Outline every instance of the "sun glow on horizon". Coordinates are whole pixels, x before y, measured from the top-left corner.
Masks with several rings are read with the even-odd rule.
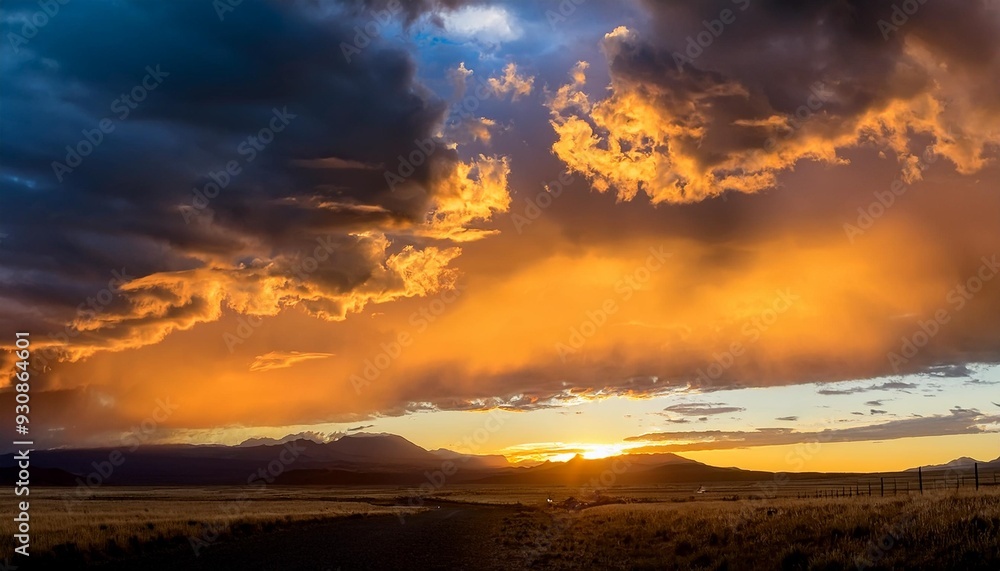
[[[527,462],[567,462],[578,456],[584,459],[591,460],[611,457],[629,453],[631,449],[640,447],[645,443],[576,443],[554,442],[552,443],[529,443],[510,447],[498,452],[512,463]]]

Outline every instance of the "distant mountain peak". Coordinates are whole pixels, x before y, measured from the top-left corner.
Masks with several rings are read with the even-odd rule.
[[[1000,464],[1000,458],[992,461],[982,461],[967,456],[963,456],[955,459],[943,464],[923,466],[919,468],[925,471],[930,470],[937,470],[953,468],[972,468],[974,464],[987,465],[993,465]],[[913,472],[918,470],[918,468],[909,468],[907,472]]]
[[[450,460],[460,464],[470,464],[471,466],[485,468],[500,468],[512,466],[509,461],[505,456],[499,454],[487,455],[479,455],[463,453],[443,448],[440,448],[435,450],[431,450],[430,453],[444,460]]]
[[[267,446],[278,445],[300,440],[304,440],[320,444],[327,443],[337,439],[338,434],[328,434],[313,432],[301,432],[296,434],[289,434],[279,439],[268,437],[260,437],[248,438],[236,446],[241,448],[260,446]]]
[[[945,467],[971,465],[977,463],[983,463],[983,462],[967,456],[963,456],[938,466]]]
[[[360,432],[352,434],[343,436],[342,439],[351,438],[392,438],[396,439],[407,440],[403,437],[395,434],[380,432],[381,433],[363,432]]]

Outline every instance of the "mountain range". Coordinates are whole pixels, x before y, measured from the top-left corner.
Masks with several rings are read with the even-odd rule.
[[[427,450],[397,435],[361,433],[322,443],[307,439],[272,441],[249,441],[237,446],[207,445],[147,445],[134,450],[109,448],[38,450],[31,452],[32,479],[35,485],[142,485],[243,485],[260,480],[277,485],[416,485],[444,475],[448,483],[476,483],[498,485],[559,485],[576,486],[597,482],[607,485],[653,485],[663,483],[685,483],[759,481],[775,478],[775,473],[712,466],[670,453],[621,456],[590,460],[577,456],[566,462],[547,461],[531,466],[512,465],[501,455],[472,455],[444,449]],[[4,481],[14,481],[16,466],[13,453],[0,456],[0,475]],[[970,469],[975,460],[960,458],[945,465],[926,467],[923,470]],[[803,480],[830,477],[828,473],[789,473],[789,479]],[[980,468],[1000,469],[1000,459],[980,463]]]

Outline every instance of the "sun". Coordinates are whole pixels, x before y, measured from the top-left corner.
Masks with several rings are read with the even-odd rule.
[[[581,446],[586,450],[581,454],[584,459],[598,459],[621,455],[626,450],[626,446],[618,444],[589,444]]]

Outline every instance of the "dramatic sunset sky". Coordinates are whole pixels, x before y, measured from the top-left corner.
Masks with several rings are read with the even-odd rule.
[[[1000,1],[816,0],[601,1],[379,0],[70,2],[39,26],[37,1],[3,1],[0,112],[0,346],[12,348],[16,330],[31,332],[33,354],[31,429],[38,448],[112,445],[146,421],[145,442],[234,443],[301,433],[321,441],[360,431],[399,434],[426,448],[504,454],[513,460],[668,451],[713,464],[788,471],[897,469],[971,456],[988,461],[1000,453]],[[5,419],[15,404],[10,377],[0,395]],[[154,426],[149,420],[165,402],[172,412]]]

